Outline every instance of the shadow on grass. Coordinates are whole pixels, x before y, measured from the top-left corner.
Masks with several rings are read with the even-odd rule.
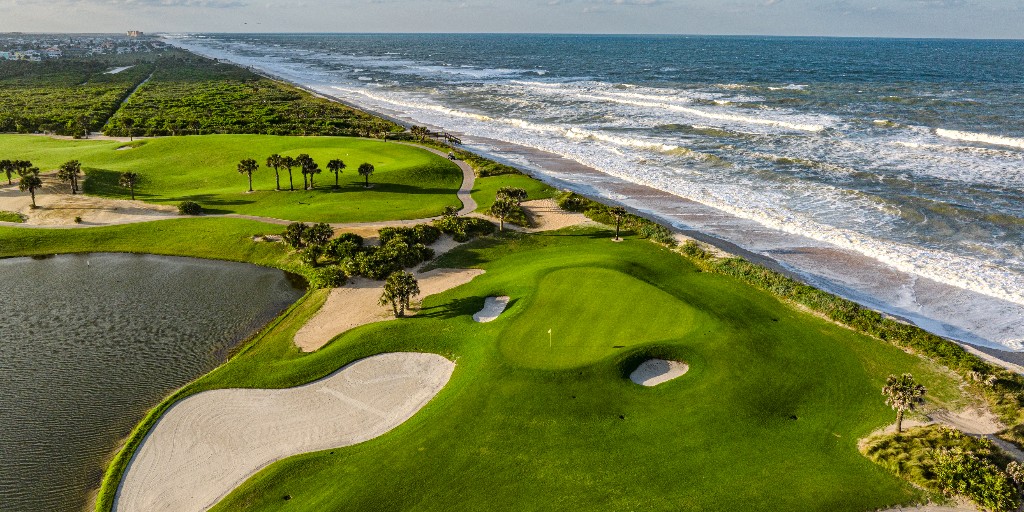
[[[460,316],[471,315],[483,308],[484,299],[480,297],[466,297],[452,300],[443,304],[422,309],[416,314],[414,318],[425,318],[448,319]]]

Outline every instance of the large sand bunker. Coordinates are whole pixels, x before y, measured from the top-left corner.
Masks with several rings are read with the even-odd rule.
[[[119,488],[114,507],[117,512],[142,512],[163,511],[186,512],[207,510],[252,475],[273,462],[295,454],[351,445],[377,437],[400,425],[418,411],[444,387],[454,370],[454,363],[438,355],[417,353],[389,353],[370,357],[354,362],[325,378],[303,386],[283,390],[229,389],[204,392],[185,399],[168,410],[148,435],[130,463]]]
[[[538,232],[555,230],[577,225],[598,225],[580,213],[568,212],[561,209],[554,199],[542,199],[523,202],[521,205],[535,227],[526,229],[527,232]]]
[[[637,384],[650,387],[655,386],[679,377],[685,374],[689,370],[688,365],[682,362],[659,359],[648,359],[640,364],[630,375],[630,379]]]
[[[498,318],[498,317],[505,309],[511,297],[505,296],[499,296],[497,297],[487,297],[483,308],[477,313],[473,315],[474,321],[482,323],[490,322]]]
[[[4,180],[0,186],[0,210],[22,213],[27,216],[26,225],[38,226],[84,227],[88,226],[133,223],[177,217],[176,207],[165,205],[153,205],[138,201],[110,199],[80,194],[70,195],[70,185],[58,181],[53,173],[40,175],[44,185],[36,194],[37,209],[31,209],[31,196],[26,192],[21,192],[16,184],[8,186]],[[76,217],[81,217],[81,223],[74,222]]]
[[[380,306],[378,302],[383,291],[383,282],[360,278],[351,281],[343,287],[333,289],[322,307],[295,335],[294,342],[301,350],[309,352],[321,348],[337,335],[359,326],[393,318],[393,312],[389,306]],[[419,299],[448,290],[469,282],[485,271],[477,269],[437,269],[432,271],[414,274],[421,290]]]

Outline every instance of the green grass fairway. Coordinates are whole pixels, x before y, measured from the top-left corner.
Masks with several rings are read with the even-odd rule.
[[[413,510],[417,511],[630,510],[710,510],[865,511],[915,500],[920,492],[857,453],[857,439],[894,419],[879,393],[887,374],[910,371],[928,387],[932,401],[951,403],[964,400],[956,382],[931,364],[894,347],[798,311],[729,277],[701,272],[669,250],[635,239],[612,244],[607,231],[573,230],[534,235],[515,235],[481,240],[445,256],[441,265],[481,267],[488,271],[469,284],[428,299],[416,317],[361,327],[340,336],[318,352],[301,355],[291,343],[291,336],[322,298],[299,306],[234,359],[192,387],[284,387],[318,378],[362,356],[389,351],[431,351],[458,361],[451,383],[424,409],[406,423],[382,437],[355,446],[296,456],[268,466],[214,508],[221,511]],[[627,379],[629,372],[647,356],[678,357],[692,366],[686,376],[655,388],[638,387]],[[510,295],[510,306],[494,323],[478,324],[470,318],[492,295]],[[548,327],[556,332],[552,349],[545,344]]]
[[[135,197],[148,202],[170,204],[189,199],[200,203],[207,213],[234,213],[313,222],[353,222],[424,218],[440,214],[444,207],[461,205],[455,194],[461,184],[462,174],[455,164],[424,150],[397,143],[363,139],[324,137],[295,137],[248,135],[215,135],[157,138],[137,142],[133,149],[117,150],[127,144],[114,141],[67,141],[34,136],[2,135],[0,139],[0,158],[28,159],[44,170],[50,170],[71,159],[79,159],[87,172],[86,193],[115,198],[128,198],[128,191],[118,186],[119,173],[132,170],[142,176]],[[316,191],[302,191],[303,178],[299,168],[292,169],[297,191],[275,191],[274,171],[262,165],[273,152],[292,157],[306,152],[319,163],[323,173],[316,176]],[[249,194],[247,178],[235,169],[242,158],[254,158],[262,166],[253,176],[254,193]],[[334,189],[335,176],[326,169],[327,161],[341,158],[348,166],[340,176],[340,188]],[[372,188],[366,190],[356,170],[362,162],[372,163],[376,170],[370,181]],[[288,173],[282,170],[282,189],[288,189]]]

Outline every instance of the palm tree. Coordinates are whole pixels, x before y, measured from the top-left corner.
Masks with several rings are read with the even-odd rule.
[[[42,187],[42,182],[39,176],[39,168],[33,167],[21,173],[21,179],[19,183],[19,189],[22,191],[28,191],[31,195],[33,209],[37,208],[35,197],[36,190]]]
[[[295,159],[296,164],[301,167],[301,172],[303,176],[304,182],[304,190],[308,190],[309,188],[307,180],[307,169],[309,164],[312,160],[308,154],[299,154]]]
[[[131,199],[134,200],[135,199],[134,192],[134,188],[137,183],[139,179],[139,175],[134,172],[125,172],[120,175],[119,181],[119,185],[126,188],[129,188],[131,193]]]
[[[420,290],[417,281],[413,275],[407,272],[400,270],[389,275],[385,282],[383,293],[379,301],[380,305],[391,305],[396,317],[403,317],[412,297],[420,294]]]
[[[303,173],[309,175],[309,189],[311,190],[315,188],[314,179],[315,174],[321,173],[322,171],[317,163],[310,158],[303,165]]]
[[[369,188],[369,177],[373,174],[375,170],[373,165],[369,163],[362,163],[358,169],[358,173],[365,178],[365,188]]]
[[[615,217],[616,221],[616,231],[614,240],[620,240],[619,235],[620,228],[622,219],[628,212],[622,207],[613,207],[609,209],[609,213]]]
[[[245,174],[248,176],[249,186],[249,192],[253,192],[252,183],[252,173],[258,170],[258,164],[254,159],[248,158],[240,161],[238,165],[237,170],[240,174]]]
[[[294,188],[292,176],[292,168],[298,165],[298,164],[295,158],[288,156],[282,158],[282,166],[286,168],[288,172],[289,176],[289,186],[291,191],[294,191]]]
[[[882,391],[882,394],[887,397],[885,402],[897,412],[897,433],[902,432],[902,422],[905,411],[910,411],[915,410],[916,406],[924,402],[924,397],[926,390],[924,386],[916,383],[912,375],[907,373],[898,377],[895,375],[889,375],[885,386]]]
[[[275,153],[268,157],[266,162],[266,166],[275,170],[275,174],[276,186],[276,190],[280,191],[280,186],[279,171],[282,166],[283,168],[283,159],[280,155]]]
[[[73,196],[78,190],[78,177],[81,172],[81,165],[79,161],[74,160],[63,163],[58,170],[57,176],[61,181],[70,182]]]
[[[0,160],[0,172],[5,173],[8,180],[8,185],[12,185],[12,175],[16,172],[15,161],[4,159],[6,160]]]
[[[503,226],[504,220],[515,212],[520,206],[513,200],[504,196],[499,196],[491,207],[490,209],[490,213],[499,219],[499,231],[503,231]]]
[[[346,164],[340,159],[333,159],[329,161],[327,166],[328,170],[334,173],[336,177],[336,181],[335,188],[339,188],[339,176],[342,170],[346,168]]]

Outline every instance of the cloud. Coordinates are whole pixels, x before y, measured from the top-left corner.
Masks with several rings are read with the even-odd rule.
[[[235,8],[246,7],[250,4],[244,0],[93,0],[85,2],[73,0],[14,0],[13,5],[57,5],[77,7],[103,7],[107,6],[116,7],[181,7],[204,8]]]

